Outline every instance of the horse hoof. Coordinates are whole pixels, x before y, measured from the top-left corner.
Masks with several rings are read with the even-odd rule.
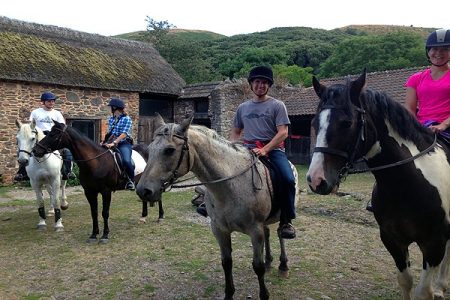
[[[146,224],[147,223],[146,218],[143,218],[143,217],[139,219],[138,223],[141,224]]]
[[[278,270],[279,277],[286,279],[289,278],[289,270]]]
[[[37,229],[42,231],[45,230],[46,230],[47,226],[45,225],[39,225],[38,224]]]
[[[101,238],[98,243],[101,244],[105,244],[109,243],[109,239],[105,238]]]
[[[69,207],[69,205],[63,205],[65,206],[61,205],[61,209],[63,210],[67,210]]]
[[[92,244],[93,243],[97,243],[97,239],[95,238],[88,238],[86,241],[86,243]]]
[[[157,223],[162,223],[164,220],[164,218],[158,218]]]
[[[63,232],[64,231],[64,227],[55,227],[55,232]]]

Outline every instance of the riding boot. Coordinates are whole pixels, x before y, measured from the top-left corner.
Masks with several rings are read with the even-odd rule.
[[[69,149],[65,148],[61,150],[62,154],[63,161],[62,172],[62,179],[65,180],[72,179],[76,178],[75,174],[72,171],[72,155]]]

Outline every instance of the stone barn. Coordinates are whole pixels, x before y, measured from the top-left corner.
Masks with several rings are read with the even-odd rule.
[[[107,104],[110,97],[119,97],[126,102],[128,112],[134,122],[133,133],[135,140],[147,141],[151,138],[146,135],[147,126],[151,126],[147,119],[157,111],[161,113],[166,120],[171,121],[173,117],[173,104],[180,94],[185,82],[159,54],[151,44],[89,34],[55,26],[47,26],[0,17],[0,98],[2,109],[0,113],[0,169],[1,183],[10,184],[17,168],[15,135],[17,131],[15,120],[27,121],[32,110],[41,106],[40,94],[45,91],[50,91],[59,96],[55,107],[62,112],[68,124],[76,128],[95,141],[100,142],[107,129],[106,119],[110,114]]]

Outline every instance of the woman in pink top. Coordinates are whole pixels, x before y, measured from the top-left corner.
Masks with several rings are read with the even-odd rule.
[[[405,85],[407,90],[405,105],[408,110],[423,124],[431,129],[434,133],[441,133],[446,136],[450,137],[450,67],[449,63],[450,57],[450,30],[440,29],[431,33],[426,42],[426,53],[428,60],[431,64],[430,68],[412,75],[407,81]]]

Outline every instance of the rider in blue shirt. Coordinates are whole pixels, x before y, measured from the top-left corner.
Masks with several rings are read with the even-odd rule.
[[[125,187],[128,190],[135,190],[134,179],[134,167],[132,163],[132,144],[133,144],[131,136],[132,124],[132,120],[124,110],[125,108],[125,103],[121,100],[117,98],[111,98],[108,106],[110,106],[112,115],[108,120],[108,133],[103,144],[108,148],[117,147],[121,154],[127,175],[128,175],[128,181]]]

